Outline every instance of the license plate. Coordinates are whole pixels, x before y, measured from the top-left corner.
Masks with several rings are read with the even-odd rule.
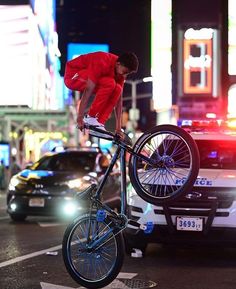
[[[202,231],[203,229],[203,218],[195,217],[179,217],[179,215],[176,219],[176,226],[177,230],[186,231]]]
[[[44,207],[45,203],[45,200],[42,198],[33,198],[29,200],[29,206],[32,207]]]

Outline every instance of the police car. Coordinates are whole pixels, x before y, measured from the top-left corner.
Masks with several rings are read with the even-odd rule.
[[[136,221],[142,225],[149,225],[150,229],[146,231],[141,230],[134,226],[129,225],[125,233],[126,248],[128,252],[133,248],[144,250],[149,242],[167,243],[186,242],[217,242],[221,244],[227,243],[236,244],[236,129],[233,128],[233,122],[213,121],[196,121],[186,122],[186,121],[181,124],[191,135],[196,142],[199,149],[200,157],[200,168],[198,177],[193,188],[180,198],[167,205],[157,206],[152,205],[142,200],[136,193],[130,183],[128,190],[128,194],[127,198],[128,208],[128,217]]]

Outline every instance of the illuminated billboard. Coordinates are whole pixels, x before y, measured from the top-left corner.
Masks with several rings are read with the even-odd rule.
[[[4,165],[4,166],[8,167],[10,162],[10,147],[9,143],[4,143],[0,142],[0,161],[2,161]]]
[[[171,108],[172,104],[172,75],[171,71],[172,57],[172,0],[152,0],[151,5],[151,72],[153,84],[152,86],[153,90],[153,98],[154,108],[158,111],[167,110]]]
[[[194,96],[198,95],[214,97],[219,96],[219,57],[218,32],[216,29],[206,28],[197,29],[189,28],[185,31],[183,31],[179,34],[182,45],[179,51],[183,51],[178,60],[180,71],[179,76],[179,96]]]
[[[0,101],[0,105],[24,105],[32,107],[32,83],[31,57],[30,53],[31,51],[30,42],[32,35],[30,32],[34,29],[32,19],[32,11],[29,5],[22,5],[20,6],[1,6],[0,13],[0,23],[1,27],[0,34],[0,76],[1,80],[0,93],[1,94]],[[40,44],[40,34],[33,39],[35,48]]]
[[[212,93],[212,41],[203,39],[199,40],[199,39],[190,40],[185,38],[184,43],[184,61],[183,72],[184,94],[195,93]]]
[[[48,110],[63,108],[62,95],[58,94],[57,84],[60,84],[60,91],[62,91],[62,83],[60,80],[58,60],[57,36],[53,18],[50,23],[50,32],[53,28],[53,32],[48,35],[48,40],[43,39],[38,24],[38,15],[34,15],[30,5],[0,5],[0,23],[1,27],[0,32],[0,76],[1,80],[0,93],[0,105],[5,106],[26,106],[33,109]],[[40,1],[44,3],[49,1]]]
[[[236,32],[236,1],[234,0],[228,0],[228,71],[229,75],[236,75],[236,36],[235,38]]]
[[[49,40],[50,36],[55,29],[54,27],[56,19],[56,15],[55,17],[56,11],[55,4],[56,0],[49,0],[45,1],[39,0],[30,0],[31,5],[35,16],[36,16],[38,26],[43,39],[47,42]]]
[[[25,158],[26,162],[32,162],[36,161],[41,157],[47,152],[52,151],[56,146],[60,146],[62,147],[68,140],[65,135],[65,133],[55,131],[51,132],[37,132],[30,129],[25,132],[24,138],[25,152]]]
[[[105,44],[82,44],[74,43],[70,43],[68,44],[67,53],[67,59],[70,60],[80,55],[94,52],[101,51],[105,52],[109,52],[109,45]]]

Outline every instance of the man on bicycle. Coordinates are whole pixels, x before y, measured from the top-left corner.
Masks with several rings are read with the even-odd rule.
[[[70,89],[82,92],[82,97],[77,109],[78,114],[77,119],[78,127],[82,130],[85,124],[95,126],[102,130],[106,131],[104,125],[109,118],[114,108],[115,108],[116,127],[116,133],[121,133],[122,100],[121,96],[125,80],[128,74],[132,73],[137,71],[139,62],[137,56],[133,53],[127,52],[119,56],[111,53],[101,52],[96,52],[83,55],[67,62],[64,79],[66,86]],[[94,92],[95,94],[95,98],[90,107],[88,114],[85,117],[85,112],[89,99]],[[90,134],[96,135],[96,131]]]

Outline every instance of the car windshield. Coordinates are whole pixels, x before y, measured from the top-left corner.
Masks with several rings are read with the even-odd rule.
[[[52,156],[48,156],[43,158],[32,167],[35,170],[41,170],[62,171],[86,172],[93,171],[95,167],[96,157],[97,154],[93,152],[72,152],[68,153],[65,153]]]
[[[222,169],[236,169],[236,143],[231,141],[223,140],[196,140],[197,145],[198,145],[200,156],[200,166],[201,168]]]

